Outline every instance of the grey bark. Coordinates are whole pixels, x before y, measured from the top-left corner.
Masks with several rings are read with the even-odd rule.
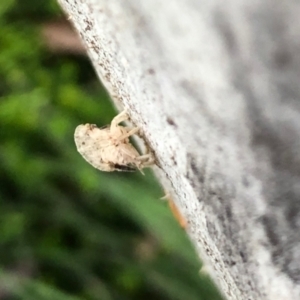
[[[155,153],[159,166],[156,171],[166,189],[170,193],[188,221],[188,232],[202,259],[207,263],[208,269],[227,299],[300,299],[300,76],[300,5],[298,1],[285,0],[263,1],[235,0],[182,0],[170,1],[148,0],[58,0],[82,37],[97,72],[119,109],[127,108],[134,123],[143,129],[146,140]]]

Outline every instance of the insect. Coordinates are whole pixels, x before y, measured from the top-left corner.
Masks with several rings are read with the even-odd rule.
[[[99,128],[94,124],[79,125],[75,130],[74,138],[77,149],[84,159],[94,167],[100,170],[109,172],[116,171],[130,171],[141,170],[146,167],[151,167],[154,163],[154,158],[152,153],[141,155],[139,153],[129,141],[129,137],[136,134],[140,131],[138,127],[130,128],[118,125],[120,123],[129,119],[127,112],[123,111],[113,119],[110,125]]]

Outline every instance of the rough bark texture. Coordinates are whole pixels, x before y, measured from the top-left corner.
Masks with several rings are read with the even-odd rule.
[[[157,168],[157,173],[189,222],[188,231],[195,245],[227,299],[288,299],[300,299],[300,58],[300,5],[298,1],[285,0],[261,1],[237,0],[184,0],[170,1],[148,0],[59,0],[83,39],[96,70],[119,108],[127,108],[134,123],[142,128],[146,139],[155,153],[161,169]]]

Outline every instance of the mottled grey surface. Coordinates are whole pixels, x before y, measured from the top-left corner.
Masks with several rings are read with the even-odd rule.
[[[230,0],[225,2],[220,0],[200,1],[194,0],[161,1],[157,0],[129,1],[115,0],[59,0],[83,39],[96,70],[119,108],[127,108],[134,123],[144,130],[145,138],[156,154],[161,169],[157,168],[156,173],[189,222],[189,234],[210,272],[228,299],[257,299],[295,300],[300,299],[300,64],[300,2],[288,0],[261,1]]]

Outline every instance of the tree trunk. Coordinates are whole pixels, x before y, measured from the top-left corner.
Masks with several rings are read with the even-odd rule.
[[[296,1],[202,0],[161,1],[157,0],[58,0],[69,16],[82,38],[97,72],[118,107],[127,109],[134,123],[142,128],[146,140],[155,153],[159,166],[156,171],[166,189],[172,196],[188,222],[188,232],[201,257],[208,266],[210,273],[228,299],[277,299],[300,299],[300,82],[300,4]]]

